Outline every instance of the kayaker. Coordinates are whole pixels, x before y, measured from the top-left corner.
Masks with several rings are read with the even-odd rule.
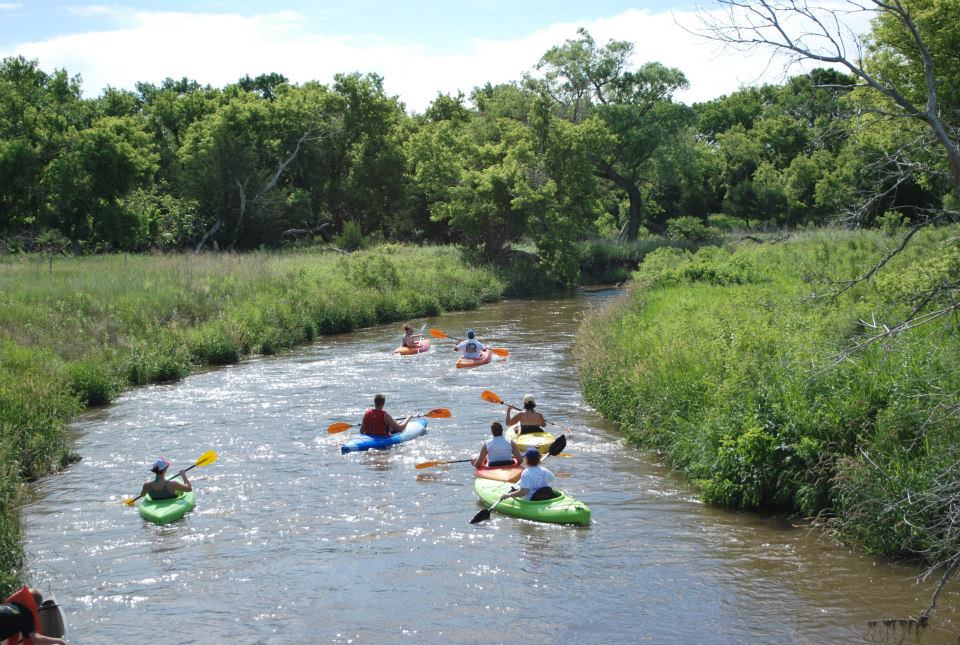
[[[364,415],[359,433],[371,436],[387,436],[401,432],[405,429],[409,421],[409,416],[404,419],[403,423],[398,423],[390,414],[383,410],[385,402],[385,396],[379,393],[374,396],[374,408],[368,409]]]
[[[559,495],[549,486],[555,481],[555,475],[547,469],[539,465],[541,458],[539,450],[535,448],[529,448],[524,454],[527,465],[522,474],[518,484],[518,490],[502,495],[501,499],[516,497],[522,497],[530,501],[538,501],[551,499]]]
[[[475,331],[472,329],[467,329],[467,340],[456,339],[458,342],[454,349],[462,353],[463,358],[470,359],[481,359],[485,347],[480,341],[475,338]]]
[[[413,329],[411,325],[407,324],[403,326],[403,328],[405,333],[403,337],[402,346],[407,348],[414,349],[418,349],[418,341],[414,338],[413,333]]]
[[[523,398],[523,410],[519,410],[514,406],[507,404],[506,417],[506,425],[509,427],[515,424],[520,423],[520,428],[518,434],[523,434],[535,432],[542,432],[546,425],[546,421],[542,414],[535,410],[536,404],[533,394],[526,394]],[[511,410],[518,410],[517,414],[511,416]]]
[[[37,633],[38,627],[34,618],[35,612],[21,602],[14,600],[0,604],[0,642],[4,642],[8,638],[17,634],[25,635],[36,645],[66,645],[66,641],[62,639],[43,635]],[[43,601],[43,595],[36,589],[31,588],[25,602],[29,603],[29,596],[32,596],[36,608],[39,608]]]
[[[186,471],[182,470],[178,473],[183,483],[178,482],[171,479],[165,479],[165,474],[171,463],[167,459],[160,457],[154,463],[151,470],[155,475],[154,480],[144,484],[141,491],[141,497],[148,494],[154,500],[160,500],[171,499],[175,497],[181,492],[188,492],[192,491],[192,485],[186,475]]]
[[[492,438],[482,443],[478,457],[472,461],[473,465],[481,467],[485,465],[491,467],[512,465],[521,463],[521,454],[517,445],[514,441],[509,441],[503,437],[504,427],[499,421],[493,421],[491,427]]]

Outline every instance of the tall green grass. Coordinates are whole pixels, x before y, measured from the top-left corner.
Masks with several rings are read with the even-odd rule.
[[[945,278],[960,278],[960,229],[950,228],[925,233],[876,277],[835,298],[813,298],[814,293],[830,291],[822,277],[840,280],[858,277],[895,242],[878,233],[826,231],[798,236],[782,244],[703,249],[696,253],[667,248],[650,254],[637,272],[634,290],[620,302],[585,321],[578,346],[582,388],[588,401],[619,425],[631,442],[656,450],[695,483],[705,501],[740,508],[769,508],[824,518],[842,538],[873,552],[895,555],[919,555],[939,539],[929,527],[936,521],[934,506],[918,501],[911,507],[906,493],[926,490],[960,457],[960,328],[955,317],[870,346],[833,366],[831,361],[869,330],[861,321],[893,321],[909,313],[902,297]]]
[[[468,265],[455,248],[387,245],[347,255],[311,251],[238,255],[121,255],[55,259],[51,265],[44,256],[0,257],[0,548],[0,595],[19,583],[23,562],[16,507],[22,481],[41,476],[68,462],[67,423],[83,406],[107,403],[128,386],[181,379],[198,365],[235,363],[251,353],[274,353],[323,335],[452,310],[473,309],[503,297],[508,283],[491,269]]]

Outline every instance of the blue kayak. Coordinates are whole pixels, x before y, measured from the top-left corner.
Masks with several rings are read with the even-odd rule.
[[[397,444],[412,440],[426,433],[427,419],[410,421],[403,432],[384,437],[376,437],[365,435],[358,435],[341,445],[341,453],[357,452],[373,449],[387,449]]]

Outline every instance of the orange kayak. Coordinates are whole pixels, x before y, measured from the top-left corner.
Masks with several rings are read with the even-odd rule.
[[[514,483],[520,480],[522,472],[522,468],[516,459],[512,465],[490,467],[486,465],[475,468],[475,477],[504,482],[510,482]]]
[[[430,346],[430,339],[421,339],[418,343],[416,348],[402,347],[398,348],[393,352],[395,353],[406,356],[425,352],[429,350]]]
[[[456,368],[470,368],[475,367],[489,363],[491,361],[493,353],[490,349],[484,349],[481,353],[481,357],[476,359],[470,359],[462,357],[456,361]]]

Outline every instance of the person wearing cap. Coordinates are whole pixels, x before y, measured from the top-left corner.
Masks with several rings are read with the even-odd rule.
[[[535,400],[532,394],[526,394],[523,398],[523,410],[519,410],[516,414],[511,415],[511,410],[517,410],[515,406],[507,403],[506,418],[506,422],[507,428],[516,424],[520,424],[520,428],[518,434],[523,434],[535,432],[542,432],[546,425],[546,421],[542,414],[535,410],[536,404]]]
[[[19,592],[0,605],[0,643],[13,636],[22,636],[29,639],[36,645],[66,645],[66,641],[60,638],[42,635],[38,633],[38,627],[36,618],[38,609],[43,602],[43,596],[39,590],[32,588],[28,590],[24,588],[21,593]],[[27,606],[32,599],[33,603],[33,608]],[[18,637],[15,642],[21,642]]]
[[[509,441],[503,437],[504,428],[500,422],[494,421],[491,425],[492,438],[482,443],[479,455],[472,462],[474,466],[482,466],[486,465],[490,467],[507,466],[520,463],[522,458],[517,444],[513,441]]]
[[[178,482],[171,479],[165,479],[165,473],[171,464],[167,459],[160,457],[155,461],[151,470],[155,475],[155,479],[144,484],[141,491],[141,497],[148,494],[154,500],[172,499],[179,493],[192,491],[192,485],[188,479],[185,470],[179,470],[179,476],[183,481],[183,483]]]
[[[524,453],[527,465],[523,471],[516,490],[502,495],[501,499],[516,497],[522,497],[529,501],[538,501],[551,499],[559,495],[550,486],[555,480],[555,474],[540,465],[541,457],[539,450],[535,448],[529,448]]]
[[[463,352],[462,357],[468,359],[477,359],[481,358],[481,353],[484,351],[485,347],[480,341],[475,338],[475,331],[472,329],[467,329],[467,339],[463,340],[457,339],[458,343],[455,347],[455,351]]]
[[[398,423],[392,416],[383,409],[385,402],[385,395],[379,393],[374,396],[374,408],[367,410],[363,417],[360,429],[360,433],[370,436],[389,436],[403,431],[406,427],[409,421],[411,415],[405,418],[402,423]]]

